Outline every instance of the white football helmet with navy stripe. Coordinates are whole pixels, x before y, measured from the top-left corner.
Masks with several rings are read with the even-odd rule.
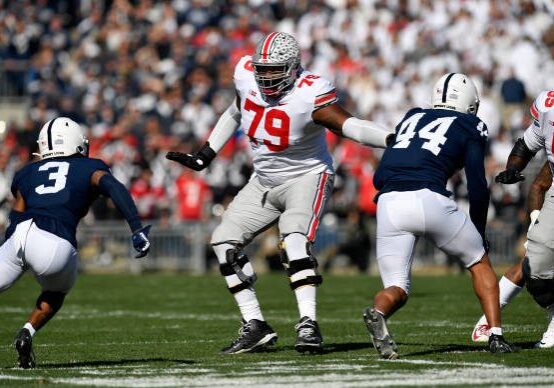
[[[39,134],[37,142],[39,149],[39,154],[42,159],[79,154],[84,156],[88,156],[88,141],[81,127],[74,121],[66,117],[58,117],[47,122],[42,128]]]
[[[433,90],[432,102],[433,108],[447,109],[469,114],[476,115],[480,102],[476,86],[470,78],[464,74],[458,73],[450,73],[442,76],[436,83]]]
[[[257,45],[252,59],[252,63],[254,70],[254,77],[263,96],[267,97],[276,98],[280,96],[282,92],[294,83],[297,78],[300,67],[300,49],[297,41],[292,35],[281,32],[272,32],[264,37]]]

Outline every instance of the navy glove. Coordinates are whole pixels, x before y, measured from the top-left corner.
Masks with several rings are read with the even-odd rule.
[[[516,167],[510,167],[505,170],[501,172],[496,176],[495,181],[498,183],[507,184],[511,184],[519,182],[524,180],[525,178]]]
[[[170,160],[175,161],[183,165],[196,171],[200,171],[207,167],[215,157],[216,153],[210,146],[208,142],[198,151],[194,154],[186,154],[178,152],[168,152],[165,157]]]
[[[148,234],[152,225],[148,225],[133,232],[132,239],[133,247],[138,253],[134,258],[141,258],[147,255],[151,245],[148,239]]]

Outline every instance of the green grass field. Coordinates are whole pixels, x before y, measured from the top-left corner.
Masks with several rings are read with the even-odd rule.
[[[327,351],[319,356],[299,355],[294,350],[294,325],[298,319],[295,302],[284,275],[261,275],[257,285],[258,292],[266,318],[279,334],[279,342],[267,352],[229,356],[218,354],[218,350],[235,338],[239,324],[238,312],[220,276],[157,275],[138,276],[107,275],[81,276],[58,316],[35,337],[36,370],[15,369],[15,354],[11,346],[12,337],[25,321],[38,293],[38,287],[30,276],[26,276],[13,288],[0,296],[0,334],[2,350],[0,354],[0,385],[10,386],[47,383],[65,385],[108,386],[244,386],[253,385],[276,386],[294,385],[341,386],[435,385],[523,385],[554,384],[554,350],[534,350],[531,345],[541,336],[546,324],[545,316],[526,293],[522,293],[504,313],[504,329],[507,338],[522,348],[517,354],[491,355],[484,346],[470,343],[470,334],[480,310],[468,276],[415,277],[412,298],[405,307],[390,320],[389,328],[399,344],[402,359],[395,361],[380,361],[371,346],[360,313],[380,284],[380,279],[363,276],[327,276],[319,292],[318,315]]]

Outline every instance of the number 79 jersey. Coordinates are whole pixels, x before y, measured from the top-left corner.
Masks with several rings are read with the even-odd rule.
[[[484,174],[484,158],[488,133],[485,124],[475,116],[454,111],[441,109],[426,109],[416,108],[409,111],[396,128],[395,144],[387,148],[374,177],[375,187],[382,193],[393,191],[412,191],[426,188],[446,196],[451,195],[446,189],[447,180],[453,175],[455,171],[465,166],[468,181],[477,181],[486,188],[486,182]]]
[[[288,94],[271,104],[265,101],[261,95],[254,77],[251,56],[244,56],[236,65],[234,76],[235,87],[240,98],[241,127],[249,138],[253,154],[254,173],[265,187],[275,187],[307,173],[320,173],[324,171],[333,173],[332,158],[327,148],[325,128],[313,122],[312,115],[314,111],[337,101],[336,93],[333,85],[328,81],[308,71],[303,71]]]
[[[70,242],[73,246],[77,247],[75,232],[80,219],[86,215],[92,202],[98,197],[98,191],[91,185],[91,175],[98,170],[109,172],[109,168],[102,160],[78,156],[71,157],[49,158],[28,164],[15,174],[11,188],[14,198],[19,190],[25,202],[25,211],[17,221],[21,222],[32,218],[39,228],[54,234]],[[6,240],[16,227],[12,223],[6,232]]]

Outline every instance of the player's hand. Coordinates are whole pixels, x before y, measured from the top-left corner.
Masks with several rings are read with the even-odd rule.
[[[495,177],[495,181],[498,183],[507,184],[511,184],[519,182],[524,180],[525,178],[516,167],[510,167],[505,170],[501,172]]]
[[[151,245],[148,239],[148,234],[152,225],[148,225],[133,232],[132,239],[133,247],[138,253],[134,258],[141,258],[147,255]]]
[[[186,167],[190,168],[196,171],[200,171],[207,167],[215,157],[216,153],[209,145],[207,142],[199,151],[193,154],[187,154],[179,152],[168,152],[165,157],[170,160],[175,161],[181,164]]]

